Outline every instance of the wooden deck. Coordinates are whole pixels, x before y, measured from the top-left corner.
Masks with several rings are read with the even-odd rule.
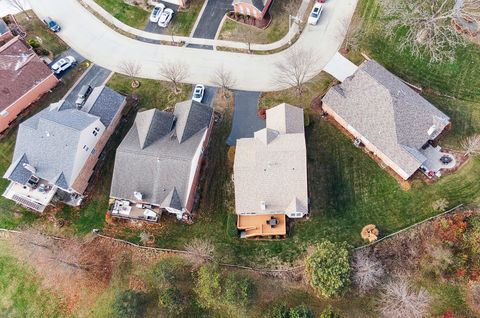
[[[244,238],[262,237],[271,236],[277,237],[286,235],[286,216],[283,214],[265,214],[263,215],[238,215],[237,222],[237,228],[242,231],[241,237]],[[272,226],[266,223],[273,217],[279,221],[279,224],[275,226]]]

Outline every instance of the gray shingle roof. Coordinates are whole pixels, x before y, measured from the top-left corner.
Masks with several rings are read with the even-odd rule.
[[[354,129],[388,157],[405,172],[410,175],[414,173],[426,159],[418,150],[429,140],[434,139],[440,134],[449,122],[449,117],[444,114],[413,90],[401,80],[374,61],[365,61],[360,66],[356,73],[342,83],[331,88],[322,100],[324,104],[332,109]]]
[[[95,87],[86,102],[82,109],[83,110],[93,115],[100,117],[101,122],[106,126],[109,126],[111,122],[121,108],[126,98],[122,95],[108,87],[104,86]]]
[[[8,26],[7,25],[3,20],[4,19],[0,19],[0,35],[4,35],[3,34],[8,32],[9,30]]]
[[[134,124],[118,148],[116,154],[111,190],[111,196],[116,198],[127,199],[133,202],[137,202],[133,192],[142,192],[142,202],[146,202],[164,207],[170,207],[180,210],[185,207],[188,196],[190,171],[194,155],[201,143],[204,135],[209,125],[213,112],[211,107],[191,101],[176,104],[174,114],[176,120],[173,120],[173,115],[159,110],[150,110],[138,113]],[[150,141],[142,147],[141,141],[146,139]]]
[[[286,104],[282,104],[268,110],[266,115],[267,121],[267,127],[255,133],[253,138],[244,138],[237,140],[234,165],[235,204],[236,214],[251,213],[284,213],[295,212],[308,213],[308,205],[306,147],[303,123],[303,109]],[[261,210],[261,201],[265,202],[266,210]],[[285,131],[284,127],[291,127]],[[284,131],[277,131],[276,128]]]
[[[119,99],[115,94],[111,94],[110,89],[101,89],[95,100],[102,103],[93,102],[89,113],[76,109],[74,105],[63,100],[53,104],[20,124],[17,137],[12,163],[4,177],[24,185],[32,173],[23,167],[23,163],[27,163],[36,168],[35,175],[50,182],[64,189],[71,187],[84,163],[78,158],[84,158],[80,154],[84,153],[83,147],[82,134],[86,129],[91,129],[92,125],[102,127],[102,121],[110,123],[112,114],[116,113],[122,110],[124,99],[122,95]]]

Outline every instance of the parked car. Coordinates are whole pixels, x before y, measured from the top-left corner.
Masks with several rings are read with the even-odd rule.
[[[168,8],[166,8],[162,13],[158,21],[158,25],[161,27],[167,27],[173,16],[174,12],[172,9]]]
[[[77,96],[76,102],[77,107],[81,107],[85,102],[92,91],[92,87],[89,85],[83,85],[79,92]]]
[[[316,25],[317,24],[323,10],[323,5],[320,3],[316,3],[314,6],[308,19],[308,23],[312,25]]]
[[[205,89],[204,85],[201,84],[197,84],[194,89],[192,97],[192,100],[201,103],[203,99],[204,95]]]
[[[153,9],[150,16],[150,21],[154,23],[156,23],[160,20],[159,19],[165,8],[165,5],[161,3],[158,3]]]
[[[52,65],[51,64],[51,68],[55,74],[60,74],[60,73],[74,65],[76,62],[75,58],[72,56],[67,56],[63,58],[62,58],[56,62]]]
[[[48,17],[46,17],[43,21],[51,31],[55,32],[59,32],[61,29],[57,22],[55,22],[52,18]]]

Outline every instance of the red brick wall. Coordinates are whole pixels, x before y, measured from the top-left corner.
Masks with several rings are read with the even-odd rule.
[[[89,180],[98,161],[98,159],[104,148],[106,144],[115,130],[122,116],[122,111],[125,104],[124,103],[117,115],[114,118],[111,123],[106,129],[97,143],[95,147],[95,155],[90,155],[73,184],[72,187],[77,193],[82,194],[84,193],[88,185]]]
[[[0,35],[0,42],[5,42],[11,39],[12,37],[13,39],[13,33],[12,35],[11,31],[9,31],[7,32],[2,35]]]
[[[214,117],[213,114],[207,131],[207,132],[203,145],[202,144],[203,151],[199,158],[199,160],[195,174],[190,191],[189,191],[187,203],[185,208],[188,212],[192,212],[196,192],[198,185],[201,170],[204,159],[204,154],[209,142],[212,129],[214,121]]]
[[[52,74],[42,82],[33,88],[28,92],[18,99],[11,105],[4,110],[8,112],[8,115],[5,117],[0,116],[0,132],[2,132],[9,127],[9,124],[16,119],[17,116],[35,101],[39,99],[42,95],[57,85],[58,79]]]
[[[244,15],[248,15],[255,18],[256,19],[262,19],[264,15],[261,11],[260,11],[254,6],[250,4],[246,3],[239,3],[234,5],[234,11],[237,13]],[[247,7],[248,9],[250,14],[247,14]],[[256,12],[256,17],[254,13],[254,12]]]

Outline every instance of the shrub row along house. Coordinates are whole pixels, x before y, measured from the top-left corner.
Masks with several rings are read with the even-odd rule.
[[[436,108],[396,76],[374,61],[366,61],[361,64],[356,72],[340,84],[331,88],[323,98],[323,110],[331,116],[352,135],[364,144],[366,148],[379,158],[397,174],[405,180],[411,177],[419,168],[428,169],[428,163],[432,145],[450,123],[449,117]]]
[[[111,215],[115,217],[137,219],[157,222],[163,211],[175,214],[178,219],[189,219],[193,207],[204,151],[208,143],[213,123],[213,110],[210,106],[189,100],[176,104],[173,113],[153,109],[144,111],[137,114],[134,124],[118,148],[116,154],[111,190]]]
[[[235,207],[237,218],[237,227],[241,232],[241,237],[284,236],[286,232],[287,217],[292,218],[303,218],[308,212],[307,167],[303,109],[283,103],[266,111],[266,127],[254,133],[254,138],[244,138],[237,140],[234,165]]]
[[[62,100],[53,104],[20,124],[17,137],[12,163],[3,177],[10,180],[10,184],[5,191],[3,196],[35,211],[42,212],[54,198],[73,206],[80,205],[97,161],[105,145],[114,131],[121,117],[122,111],[126,103],[125,97],[104,86],[95,88],[84,105],[78,109],[72,103]]]
[[[13,120],[31,104],[38,99],[45,93],[57,85],[58,80],[47,65],[38,57],[30,46],[18,37],[9,39],[4,45],[0,47],[0,133],[7,129]],[[11,33],[3,33],[8,35]]]

